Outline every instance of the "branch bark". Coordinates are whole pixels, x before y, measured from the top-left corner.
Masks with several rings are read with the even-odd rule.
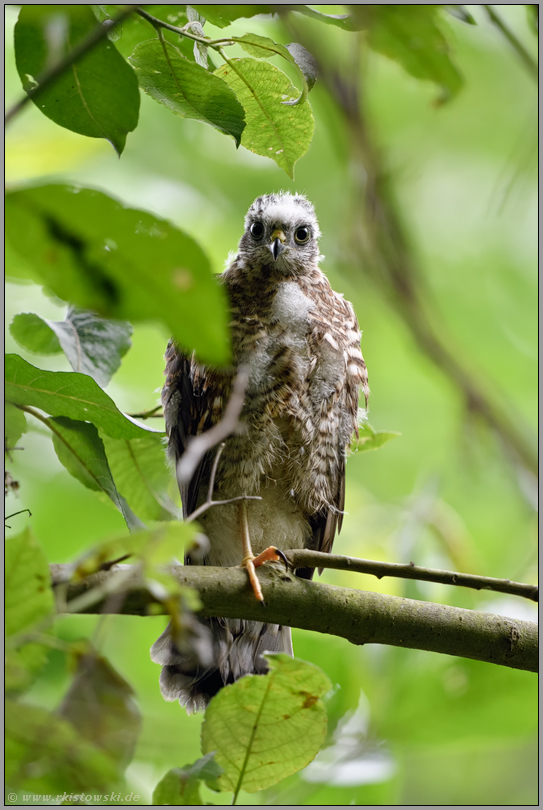
[[[515,582],[508,579],[501,579],[417,566],[413,563],[404,564],[390,563],[331,554],[304,549],[288,550],[286,555],[292,568],[304,568],[309,567],[351,571],[375,576],[379,579],[386,576],[460,586],[478,590],[487,590],[525,597],[538,603],[538,585]]]
[[[349,589],[304,580],[267,566],[258,571],[265,598],[265,607],[256,601],[250,589],[245,571],[240,568],[220,568],[193,566],[169,566],[169,570],[183,586],[194,588],[199,594],[205,616],[235,618],[269,622],[336,635],[358,645],[373,643],[437,652],[534,672],[538,671],[538,629],[536,623],[432,603]],[[70,613],[70,603],[85,597],[86,605],[81,613],[119,613],[144,616],[149,614],[151,605],[160,605],[146,587],[139,568],[135,566],[118,566],[75,583],[67,582],[73,568],[68,565],[51,565],[52,583],[62,599],[59,609]],[[123,605],[103,595],[122,571]]]

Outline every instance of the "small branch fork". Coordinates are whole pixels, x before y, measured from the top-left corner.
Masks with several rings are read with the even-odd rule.
[[[197,519],[208,509],[213,506],[229,504],[240,501],[253,500],[262,500],[261,496],[255,496],[243,495],[224,500],[213,500],[212,496],[213,494],[216,473],[220,457],[225,446],[225,442],[221,442],[216,453],[211,472],[207,498],[204,502],[185,519],[185,522],[191,522]],[[208,431],[201,436],[206,436],[211,431]]]

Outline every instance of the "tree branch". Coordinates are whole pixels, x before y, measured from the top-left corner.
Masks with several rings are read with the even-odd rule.
[[[169,566],[169,570],[181,584],[197,591],[203,605],[203,616],[237,618],[276,623],[343,637],[355,645],[374,643],[437,652],[534,672],[538,670],[538,632],[536,623],[442,605],[311,582],[267,566],[258,571],[266,602],[265,608],[253,598],[245,571],[240,568],[219,568],[195,566]],[[120,608],[123,614],[148,616],[150,606],[159,604],[146,587],[138,566],[119,566],[75,583],[66,583],[73,569],[70,565],[51,565],[51,573],[54,587],[61,591],[62,610],[70,612],[70,602],[85,596],[85,613],[115,612],[103,597],[108,585],[123,572],[121,588],[127,592]],[[96,588],[95,600],[92,592]]]
[[[379,579],[385,576],[423,581],[427,581],[471,588],[477,590],[487,590],[525,597],[538,603],[538,586],[501,579],[416,566],[414,563],[403,564],[383,562],[305,550],[287,550],[286,556],[292,568],[309,567],[351,571],[375,576]]]

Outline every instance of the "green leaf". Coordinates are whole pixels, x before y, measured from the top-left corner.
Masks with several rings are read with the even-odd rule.
[[[317,74],[316,62],[309,52],[302,46],[296,43],[285,46],[276,43],[268,37],[252,34],[246,34],[241,37],[233,37],[233,41],[239,43],[246,52],[257,58],[268,58],[276,55],[280,55],[297,68],[303,84],[301,96],[293,101],[282,102],[284,105],[295,106],[306,99],[308,93],[315,83]]]
[[[114,762],[124,769],[132,759],[141,727],[141,716],[134,698],[133,689],[119,674],[106,659],[91,649],[89,645],[85,645],[84,651],[76,651],[77,661],[77,670],[73,681],[58,710],[60,716],[71,722],[81,737],[106,752]]]
[[[23,412],[13,404],[6,402],[5,405],[4,424],[5,440],[5,447],[9,450],[14,448],[21,437],[27,430],[27,424],[25,416]]]
[[[145,526],[135,515],[126,501],[118,492],[109,468],[102,440],[95,426],[87,422],[73,420],[66,417],[47,418],[46,423],[52,432],[53,444],[58,458],[68,472],[89,489],[105,493],[124,516],[129,530],[139,530]]]
[[[153,33],[153,29],[149,22],[145,20],[137,14],[133,14],[116,29],[120,32],[115,42],[115,47],[126,59],[132,54],[137,44],[147,40]],[[183,27],[188,21],[186,5],[154,5],[149,10],[153,16],[174,26]],[[100,22],[106,19],[111,19],[125,8],[121,5],[107,4],[92,8]],[[187,39],[180,40],[179,35],[164,28],[162,33],[165,38],[182,49],[186,44],[187,56],[192,52],[193,43]]]
[[[463,22],[471,25],[475,25],[477,24],[475,19],[467,9],[462,5],[458,5],[444,5],[444,7],[450,14]]]
[[[74,420],[90,421],[103,429],[106,434],[114,438],[137,438],[144,432],[159,432],[140,424],[120,412],[110,397],[89,376],[73,372],[56,372],[44,371],[35,367],[17,355],[12,354],[5,357],[5,371],[6,383],[5,396],[7,401],[17,405],[23,405],[36,407],[53,416],[66,416]]]
[[[203,4],[194,5],[193,3],[192,8],[196,9],[202,16],[212,24],[221,28],[227,27],[233,21],[240,18],[248,18],[263,14],[269,14],[273,13],[272,7],[267,5],[250,4],[246,5],[240,4],[215,4],[209,5]]]
[[[298,43],[294,42],[285,46],[291,55],[306,80],[309,92],[313,87],[317,79],[318,73],[317,63],[313,56],[305,47]]]
[[[5,630],[8,650],[6,664],[6,688],[10,691],[22,691],[30,686],[34,676],[44,664],[47,654],[47,647],[37,643],[29,643],[16,638],[28,633],[54,613],[54,601],[50,583],[49,567],[44,554],[31,530],[28,526],[20,535],[6,538],[5,549]]]
[[[235,94],[226,84],[200,65],[185,58],[173,45],[154,39],[139,44],[130,58],[131,63],[135,70],[141,87],[153,98],[181,117],[193,119],[209,124],[225,134],[231,135],[239,146],[245,124],[244,111]]]
[[[327,724],[326,710],[320,699],[332,686],[324,673],[315,666],[284,654],[265,655],[271,669],[266,676],[255,675],[247,676],[221,690],[209,704],[202,729],[202,749],[205,754],[215,750],[215,760],[225,771],[218,779],[219,790],[256,792],[272,785],[304,767],[316,756],[325,739]]]
[[[38,354],[50,355],[62,352],[59,340],[53,329],[49,326],[47,321],[36,314],[32,313],[18,313],[14,318],[9,328],[11,334],[20,346]]]
[[[314,132],[314,120],[310,105],[306,100],[296,106],[284,106],[281,102],[297,100],[298,96],[297,90],[286,75],[268,62],[248,58],[231,60],[223,66],[215,73],[230,85],[243,105],[246,113],[246,126],[243,132],[241,143],[248,149],[260,155],[271,158],[293,179],[295,164],[308,150]]]
[[[145,529],[126,535],[109,539],[93,547],[78,561],[75,573],[77,577],[86,577],[99,570],[104,564],[125,556],[133,557],[142,562],[145,568],[152,568],[170,563],[175,558],[183,558],[185,549],[189,547],[198,531],[196,523],[188,523],[172,521],[156,525],[151,529]]]
[[[42,113],[61,126],[85,136],[108,139],[120,156],[124,148],[127,134],[137,127],[140,101],[137,81],[133,71],[107,37],[73,64],[33,100]],[[84,5],[23,5],[15,29],[15,49],[17,69],[25,91],[37,86],[49,70],[83,41],[99,25],[89,7]]]
[[[357,31],[364,27],[363,23],[354,14],[338,15],[327,14],[316,10],[307,5],[289,5],[288,9],[299,13],[319,21],[320,22],[334,26],[350,32]]]
[[[119,778],[118,769],[109,755],[83,739],[71,723],[56,714],[42,708],[8,700],[5,706],[5,723],[6,731],[5,754],[6,781],[11,789],[24,785],[25,789],[35,792],[59,794],[104,789]]]
[[[153,792],[152,802],[154,806],[167,805],[204,805],[200,793],[200,786],[202,781],[215,783],[216,779],[220,776],[222,770],[213,759],[213,752],[201,758],[191,765],[187,765],[182,768],[174,768],[167,772],[165,776],[158,783]]]
[[[359,430],[359,439],[353,441],[351,448],[352,452],[360,452],[374,450],[378,449],[391,440],[402,435],[400,432],[392,431],[375,431],[369,423],[364,423]]]
[[[6,228],[10,245],[39,273],[43,284],[64,300],[105,317],[134,322],[154,320],[163,322],[167,329],[186,350],[195,350],[202,361],[215,365],[226,364],[229,359],[229,321],[225,293],[212,273],[208,258],[193,239],[163,219],[139,210],[126,209],[119,202],[97,191],[59,185],[50,185],[9,193],[6,198]]]
[[[461,88],[463,81],[461,76],[449,57],[449,47],[447,41],[440,28],[440,7],[435,5],[378,5],[356,6],[356,14],[368,30],[368,40],[371,48],[398,62],[408,73],[416,78],[434,82],[441,87],[441,95],[438,101],[443,102],[453,98]]]
[[[179,511],[169,499],[167,492],[171,479],[171,474],[166,462],[166,454],[162,434],[147,434],[137,438],[118,440],[101,433],[109,466],[118,490],[136,514],[143,519],[162,520],[171,515],[178,516]]]
[[[10,327],[10,332],[20,345],[36,353],[52,354],[63,350],[74,370],[92,376],[101,387],[105,387],[119,367],[122,358],[131,346],[132,327],[130,323],[103,319],[89,311],[70,308],[64,321],[58,322],[47,320],[33,313],[21,313],[15,316]]]

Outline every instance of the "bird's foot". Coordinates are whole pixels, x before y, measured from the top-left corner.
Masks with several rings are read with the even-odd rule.
[[[259,581],[255,569],[266,562],[283,560],[288,571],[288,561],[285,555],[280,549],[270,546],[255,557],[251,554],[246,556],[242,561],[242,566],[246,568],[251,586],[257,600],[263,603],[264,599]]]

